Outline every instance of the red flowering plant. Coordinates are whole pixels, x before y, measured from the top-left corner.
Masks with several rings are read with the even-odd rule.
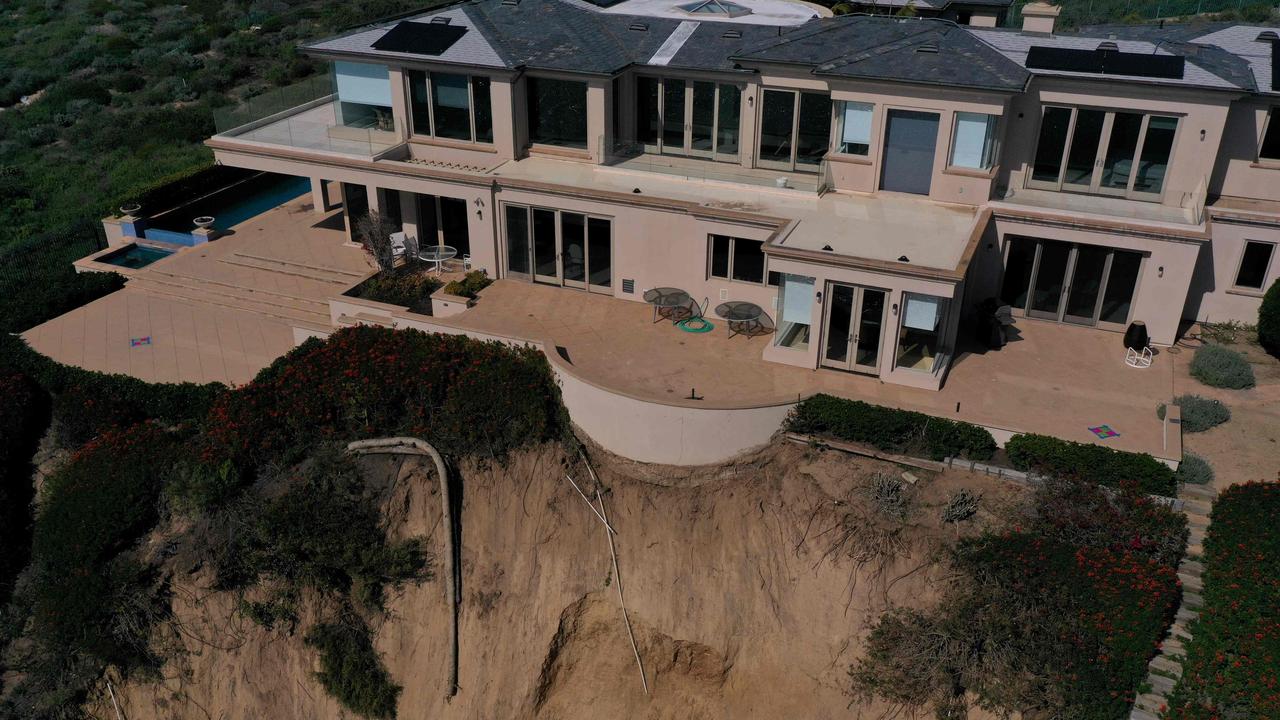
[[[362,326],[340,330],[324,341],[310,340],[274,363],[248,385],[226,394],[213,404],[207,422],[205,458],[208,462],[231,458],[248,466],[299,459],[306,451],[325,441],[403,434],[423,437],[456,454],[501,457],[514,448],[559,436],[567,425],[559,393],[545,358],[536,350],[454,336]]]
[[[1232,486],[1221,493],[1213,505],[1211,522],[1205,539],[1203,608],[1189,629],[1192,636],[1183,665],[1182,677],[1169,697],[1165,720],[1225,720],[1229,718],[1280,718],[1280,484],[1258,482]]]

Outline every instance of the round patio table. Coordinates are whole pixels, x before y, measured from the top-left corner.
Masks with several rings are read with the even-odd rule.
[[[742,301],[730,301],[718,305],[715,311],[718,316],[726,320],[730,338],[737,334],[751,334],[763,326],[759,319],[765,314],[761,307],[753,303]]]
[[[444,245],[432,245],[425,248],[420,249],[418,256],[421,260],[433,263],[434,267],[433,270],[439,275],[443,262],[456,257],[457,251],[455,247]]]
[[[693,302],[692,297],[685,291],[677,288],[663,287],[646,290],[642,298],[654,307],[654,323],[658,321],[659,316],[670,320],[674,323],[692,316],[691,306]]]

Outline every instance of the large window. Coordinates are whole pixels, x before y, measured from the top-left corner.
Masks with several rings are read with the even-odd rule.
[[[994,163],[996,127],[998,118],[994,115],[964,112],[956,112],[950,162],[952,167],[980,170],[989,170]]]
[[[1274,243],[1254,241],[1246,241],[1234,282],[1236,287],[1257,290],[1261,290],[1264,286],[1276,247]]]
[[[334,75],[338,105],[338,122],[346,127],[383,131],[395,131],[388,67],[381,65],[339,61],[334,63]]]
[[[815,278],[789,274],[782,274],[779,298],[779,320],[775,336],[775,345],[798,350],[806,350],[809,344],[811,325],[812,311],[815,299]]]
[[[1259,159],[1265,160],[1280,161],[1280,108],[1271,108],[1264,129],[1259,152]],[[1272,53],[1276,52],[1273,46]]]
[[[680,79],[638,76],[636,86],[636,140],[649,152],[709,158],[728,161],[738,160],[741,90],[737,85]]]
[[[847,101],[838,101],[836,104],[838,152],[842,154],[864,156],[869,155],[872,130],[873,104]]]
[[[777,285],[779,281],[779,273],[766,273],[766,257],[763,251],[763,241],[736,238],[722,235],[711,235],[709,241],[709,277],[761,284],[767,281],[769,285]]]
[[[529,137],[531,143],[536,144],[583,149],[587,148],[587,86],[585,82],[535,77],[528,77],[526,81]]]
[[[896,362],[896,367],[931,373],[942,364],[940,360],[945,353],[942,341],[949,302],[946,298],[904,292]]]
[[[764,89],[761,103],[759,162],[761,167],[810,172],[816,172],[829,149],[832,113],[832,104],[827,94],[774,89]]]
[[[1177,117],[1095,109],[1046,106],[1043,112],[1038,144],[1028,185],[1038,188],[1130,197],[1137,199],[1158,200],[1163,190],[1178,122]]]
[[[507,204],[504,208],[508,275],[543,283],[585,289],[602,293],[612,293],[612,221],[608,218],[554,209]]]
[[[408,70],[406,73],[409,87],[410,117],[413,134],[471,142],[493,143],[490,81],[487,77]]]

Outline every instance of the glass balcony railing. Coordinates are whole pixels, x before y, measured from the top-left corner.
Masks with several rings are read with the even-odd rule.
[[[609,145],[605,164],[622,169],[657,173],[693,180],[722,182],[819,193],[829,189],[830,179],[825,160],[816,173],[779,171],[755,168],[745,168],[737,163],[705,157],[657,153],[638,143],[617,142]],[[606,147],[602,138],[601,146]]]
[[[327,73],[287,87],[276,88],[234,106],[216,109],[213,114],[217,135],[253,142],[371,157],[401,143],[389,108],[357,107],[354,113],[349,103],[345,110],[337,99],[333,76]]]

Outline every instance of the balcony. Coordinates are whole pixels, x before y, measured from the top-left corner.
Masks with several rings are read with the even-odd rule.
[[[287,87],[273,89],[237,105],[213,111],[217,138],[251,143],[329,152],[368,158],[377,156],[402,143],[395,129],[390,110],[368,106],[358,106],[338,102],[333,75],[327,73]]]
[[[827,161],[823,161],[817,172],[791,172],[759,168],[749,168],[735,162],[718,161],[712,158],[657,153],[646,149],[643,144],[618,142],[610,146],[605,165],[622,170],[657,173],[691,181],[743,184],[766,188],[821,194],[830,187]]]
[[[1102,195],[1040,189],[1026,187],[1024,172],[1014,172],[1010,174],[1009,187],[998,199],[992,202],[993,208],[1006,207],[1048,211],[1067,214],[1073,217],[1133,221],[1149,224],[1167,225],[1184,231],[1204,223],[1204,212],[1207,193],[1207,179],[1202,178],[1193,191],[1176,194],[1177,205]]]

